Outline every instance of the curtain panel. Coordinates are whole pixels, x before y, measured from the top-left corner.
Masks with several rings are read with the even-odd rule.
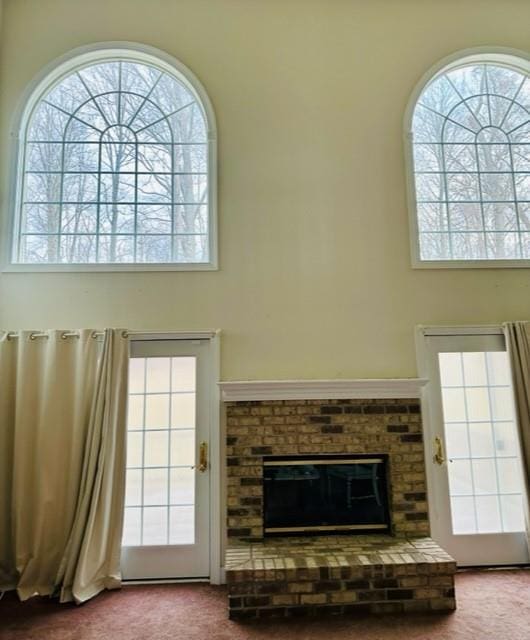
[[[129,344],[125,331],[108,328],[96,338],[94,330],[82,329],[73,335],[60,331],[50,331],[39,337],[27,331],[19,332],[16,337],[4,333],[0,338],[0,590],[16,589],[22,600],[35,595],[59,595],[61,600],[83,602],[106,588],[117,588],[120,584],[119,562],[124,500],[127,381]]]
[[[527,535],[530,549],[530,506],[529,502],[530,496],[530,322],[525,321],[509,322],[504,324],[504,331],[511,367],[516,411],[521,449],[522,467],[527,499],[525,507],[527,525]]]

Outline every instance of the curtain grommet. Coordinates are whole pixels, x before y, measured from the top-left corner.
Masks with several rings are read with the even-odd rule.
[[[69,338],[69,337],[73,337],[78,339],[80,338],[80,334],[75,332],[63,332],[60,337],[61,337],[62,340],[65,340]]]

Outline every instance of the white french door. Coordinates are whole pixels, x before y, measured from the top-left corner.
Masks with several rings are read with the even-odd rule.
[[[528,563],[528,551],[524,528],[523,487],[519,445],[508,357],[503,336],[498,330],[480,335],[425,335],[425,373],[428,378],[426,428],[427,466],[432,536],[463,566]]]
[[[129,391],[126,493],[124,528],[122,547],[122,571],[124,579],[204,578],[210,575],[209,465],[208,461],[210,428],[210,354],[208,340],[132,340],[131,345]]]

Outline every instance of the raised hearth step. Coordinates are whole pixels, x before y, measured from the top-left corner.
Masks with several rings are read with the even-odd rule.
[[[354,610],[378,613],[407,611],[450,610],[455,609],[454,578],[457,563],[430,538],[394,538],[387,536],[365,536],[333,536],[270,538],[259,541],[230,540],[227,550],[225,566],[229,593],[229,612],[232,619],[312,614],[317,610],[328,613],[341,613]]]

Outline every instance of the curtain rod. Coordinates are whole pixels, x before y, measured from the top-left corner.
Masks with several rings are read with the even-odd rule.
[[[164,339],[168,340],[187,339],[210,339],[216,336],[218,331],[181,331],[175,332],[167,331],[163,332],[149,331],[130,331],[124,330],[121,337],[128,338],[126,337],[148,340],[159,340]],[[36,331],[29,334],[30,341],[40,338],[48,338],[49,334],[44,331]],[[61,334],[61,339],[65,340],[69,338],[79,338],[81,334],[77,331],[66,331]],[[7,332],[6,336],[8,340],[20,338],[20,332]],[[94,331],[91,336],[95,339],[104,335],[104,331]]]
[[[29,339],[34,340],[40,338],[49,338],[49,333],[40,331],[42,332],[33,332],[29,334]],[[65,340],[71,337],[78,338],[80,337],[80,332],[63,332],[60,337]],[[7,332],[6,336],[7,340],[16,339],[20,338],[20,333],[16,332]],[[96,331],[92,333],[91,337],[95,339],[104,335],[104,332],[100,331]],[[126,331],[122,331],[122,337],[128,337],[129,333]]]

